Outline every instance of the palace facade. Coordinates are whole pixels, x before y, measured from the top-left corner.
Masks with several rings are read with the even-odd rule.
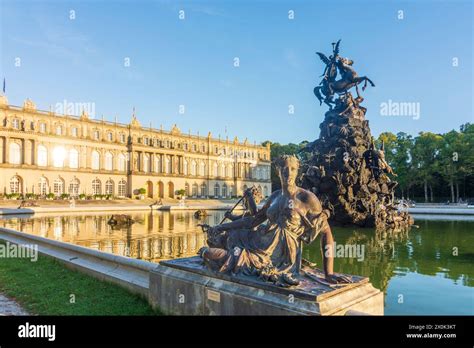
[[[130,124],[91,119],[85,111],[78,117],[37,110],[35,104],[27,99],[22,107],[9,105],[6,96],[0,96],[0,189],[3,194],[28,194],[58,196],[68,194],[72,197],[106,195],[117,197],[133,197],[139,194],[139,189],[145,189],[147,198],[175,198],[178,190],[184,190],[187,197],[206,198],[227,198],[241,195],[246,188],[255,185],[265,197],[271,193],[270,172],[270,148],[262,146],[234,140],[213,138],[210,133],[206,136],[183,134],[176,125],[169,131],[142,126],[133,114]]]

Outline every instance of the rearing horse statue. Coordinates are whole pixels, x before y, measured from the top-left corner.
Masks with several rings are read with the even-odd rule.
[[[340,57],[338,54],[340,39],[335,46],[333,53],[330,59],[320,52],[317,53],[321,59],[326,65],[324,77],[319,86],[314,88],[314,93],[320,102],[320,104],[325,103],[332,109],[334,102],[333,97],[335,93],[340,94],[346,94],[352,87],[356,88],[357,97],[360,97],[358,85],[364,81],[363,92],[367,86],[367,82],[369,82],[373,88],[375,85],[368,77],[364,76],[359,77],[353,67],[353,61],[347,58]],[[336,67],[341,77],[339,80],[336,80],[336,76],[334,67]],[[327,73],[328,71],[333,73]]]

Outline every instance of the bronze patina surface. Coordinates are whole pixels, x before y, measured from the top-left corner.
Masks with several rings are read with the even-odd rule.
[[[376,227],[380,229],[404,229],[414,223],[406,211],[399,211],[397,204],[394,200],[394,193],[397,183],[394,179],[396,175],[385,159],[384,144],[377,150],[370,131],[369,122],[365,117],[367,109],[360,105],[364,99],[359,93],[357,85],[365,81],[364,90],[368,82],[374,86],[371,80],[366,77],[359,77],[352,67],[354,61],[339,56],[340,40],[333,45],[333,53],[329,58],[318,52],[319,56],[326,66],[319,86],[314,91],[321,104],[323,100],[330,108],[320,126],[320,138],[309,144],[302,157],[305,158],[300,179],[301,186],[313,192],[321,199],[323,207],[331,211],[330,222],[339,225],[355,225],[365,227]],[[352,87],[356,88],[357,98],[353,97],[350,91]],[[340,73],[340,80],[336,78]]]

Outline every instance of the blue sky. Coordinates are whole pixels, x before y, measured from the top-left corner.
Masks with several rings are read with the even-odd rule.
[[[130,1],[23,1],[1,0],[1,78],[6,77],[6,94],[11,104],[20,105],[28,96],[43,110],[64,101],[95,103],[95,117],[129,122],[133,106],[142,124],[169,129],[175,123],[185,132],[226,136],[260,142],[268,139],[284,143],[315,139],[319,134],[319,125],[327,108],[314,98],[313,89],[319,82],[324,67],[314,52],[330,53],[332,41],[342,38],[341,55],[355,60],[354,66],[360,75],[368,75],[377,85],[363,92],[367,114],[374,136],[384,131],[403,131],[414,135],[421,131],[445,132],[473,120],[472,1]],[[380,104],[387,101],[420,103],[420,118],[380,115]],[[294,10],[294,20],[288,19],[288,10]],[[294,105],[295,114],[288,114],[289,104]],[[125,57],[130,57],[130,67],[124,67]],[[239,57],[240,67],[234,67],[234,57]],[[179,105],[185,105],[185,114],[179,114]],[[179,10],[184,10],[185,20],[179,18]],[[18,56],[21,60],[21,67],[14,66]],[[70,19],[70,10],[75,11],[75,19]],[[403,11],[403,19],[398,19],[399,10]],[[455,56],[460,64],[453,67]]]

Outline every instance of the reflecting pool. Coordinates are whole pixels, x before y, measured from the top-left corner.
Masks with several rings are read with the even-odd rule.
[[[338,248],[349,246],[345,253],[335,259],[335,271],[368,276],[373,285],[385,292],[385,313],[389,315],[412,314],[435,314],[474,315],[474,218],[415,216],[415,222],[419,227],[403,233],[381,233],[372,229],[334,228],[333,232]],[[202,220],[196,220],[191,212],[138,212],[129,214],[137,222],[129,227],[114,230],[106,223],[112,214],[81,213],[61,216],[46,214],[37,214],[33,216],[5,216],[0,219],[0,226],[115,254],[156,262],[161,260],[194,255],[205,243],[205,237],[197,223],[219,224],[223,217],[223,211],[210,211],[208,216]],[[321,254],[318,240],[311,245],[304,248],[304,257],[321,265]],[[347,254],[352,246],[356,246],[360,254]]]

